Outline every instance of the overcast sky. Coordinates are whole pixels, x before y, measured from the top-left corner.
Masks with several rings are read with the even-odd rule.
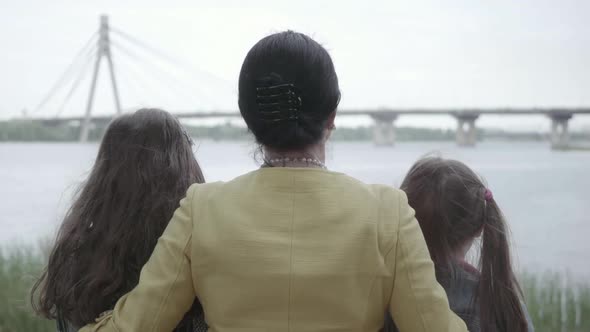
[[[123,107],[156,106],[175,111],[202,109],[236,109],[236,84],[242,60],[250,47],[259,39],[273,32],[290,29],[310,34],[331,52],[340,79],[342,94],[341,108],[415,107],[511,107],[590,106],[590,0],[510,0],[476,1],[471,0],[343,1],[292,0],[288,1],[153,1],[142,0],[108,1],[28,1],[0,0],[0,118],[18,117],[24,108],[33,113],[55,82],[98,27],[98,16],[107,13],[113,26],[153,46],[183,65],[172,66],[121,38],[112,37],[129,55],[118,49],[112,49]],[[90,66],[81,61],[78,69],[87,68],[79,87],[62,108],[72,84],[66,85],[34,115],[52,117],[60,110],[63,115],[83,114],[89,88]],[[547,130],[550,122],[542,117],[520,118],[490,117],[479,120],[485,126]],[[106,68],[103,63],[95,105],[96,113],[110,113],[114,109]],[[435,118],[404,117],[397,122],[401,125],[454,126],[453,120],[445,117]],[[590,116],[575,117],[571,127],[590,130]],[[343,123],[369,123],[360,117]]]

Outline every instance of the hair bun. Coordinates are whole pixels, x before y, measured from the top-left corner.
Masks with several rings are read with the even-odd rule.
[[[258,107],[258,112],[262,120],[274,122],[288,120],[298,121],[302,104],[301,91],[292,84],[288,83],[286,84],[270,85],[256,88],[256,103]]]

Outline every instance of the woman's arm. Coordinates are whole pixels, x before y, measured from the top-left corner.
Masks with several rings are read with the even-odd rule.
[[[398,204],[400,221],[397,241],[394,247],[386,257],[387,264],[393,267],[394,281],[390,304],[390,312],[396,325],[400,332],[425,332],[429,331],[450,332],[467,332],[466,326],[463,321],[451,311],[445,291],[436,280],[434,266],[419,225],[414,216],[414,211],[408,204],[405,193],[400,193]]]
[[[190,308],[196,296],[193,284],[190,265],[190,251],[192,235],[192,204],[195,186],[188,189],[187,197],[183,199],[157,244],[151,257],[142,269],[138,285],[130,292],[119,299],[113,311],[99,318],[96,324],[90,324],[81,329],[80,332],[99,331],[172,331]]]

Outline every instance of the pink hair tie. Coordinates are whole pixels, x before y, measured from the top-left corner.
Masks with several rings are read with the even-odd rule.
[[[493,195],[492,191],[486,188],[484,193],[484,197],[485,201],[486,201],[490,202],[489,201],[493,200]]]

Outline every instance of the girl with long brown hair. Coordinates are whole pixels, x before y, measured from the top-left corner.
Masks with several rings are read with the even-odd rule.
[[[112,309],[119,297],[131,290],[138,283],[140,270],[150,256],[179,202],[191,184],[205,182],[192,150],[192,141],[176,118],[167,112],[155,109],[145,109],[118,117],[109,125],[103,138],[94,166],[64,219],[49,257],[48,266],[34,286],[31,297],[33,306],[38,313],[50,319],[57,319],[58,331],[73,331],[91,322],[103,312]],[[188,315],[177,327],[177,331],[195,331],[204,325],[200,303],[196,300]]]
[[[416,215],[435,265],[437,279],[445,289],[449,298],[450,306],[466,323],[470,332],[523,332],[534,330],[522,301],[522,294],[512,266],[508,236],[508,229],[503,215],[491,191],[479,176],[467,166],[459,161],[443,159],[438,157],[425,157],[415,163],[406,176],[400,188],[407,193],[409,204],[415,209]],[[465,257],[475,240],[481,234],[481,248],[479,252],[479,269],[466,262]],[[396,329],[389,328],[388,332]]]

